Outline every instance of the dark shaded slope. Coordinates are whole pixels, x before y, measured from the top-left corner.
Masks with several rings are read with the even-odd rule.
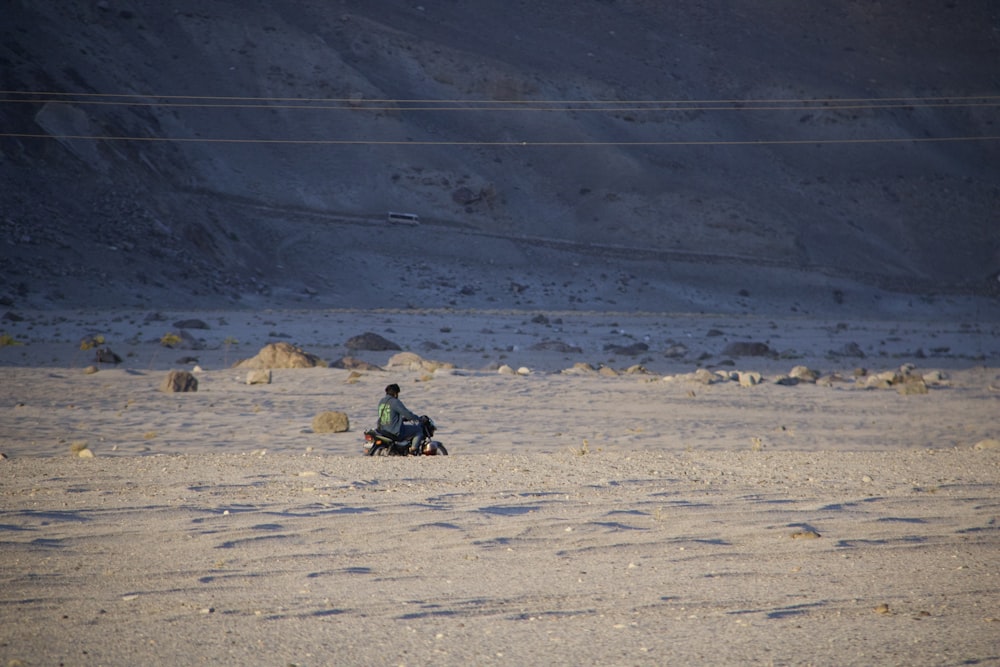
[[[639,248],[653,257],[642,269],[666,290],[676,278],[661,258],[739,257],[742,267],[783,266],[918,291],[989,291],[1000,266],[996,211],[1000,209],[1000,141],[935,141],[998,135],[998,11],[988,2],[854,3],[665,3],[616,1],[521,3],[286,2],[143,3],[106,2],[12,2],[2,37],[3,88],[9,92],[127,94],[136,97],[10,96],[0,107],[1,130],[8,135],[47,135],[61,138],[3,137],[3,221],[6,291],[30,284],[52,299],[84,299],[93,288],[190,294],[223,300],[280,286],[339,283],[345,293],[364,293],[363,281],[345,267],[362,252],[387,252],[377,225],[359,238],[343,220],[377,220],[389,209],[415,211],[428,220],[420,253],[429,262],[509,263],[512,272],[529,259],[496,246],[497,238],[542,237],[584,245]],[[480,235],[455,257],[448,229]],[[345,259],[318,267],[317,246]],[[320,216],[326,223],[306,227],[298,213]],[[67,136],[133,138],[102,141]]]

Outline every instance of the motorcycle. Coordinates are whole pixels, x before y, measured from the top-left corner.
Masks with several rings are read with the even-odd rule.
[[[369,429],[364,432],[365,443],[363,453],[368,456],[409,456],[410,441],[397,439],[390,434],[382,432],[377,429]],[[420,422],[423,432],[423,436],[420,442],[420,454],[425,456],[448,455],[448,451],[442,443],[432,439],[437,427],[431,418],[422,415]]]

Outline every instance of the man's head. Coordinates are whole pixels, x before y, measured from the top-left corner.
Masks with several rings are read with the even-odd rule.
[[[398,397],[400,392],[400,388],[397,384],[393,383],[388,385],[385,389],[385,393],[393,397]]]

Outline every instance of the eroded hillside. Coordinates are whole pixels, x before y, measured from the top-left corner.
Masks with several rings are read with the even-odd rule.
[[[4,291],[12,298],[55,303],[84,302],[96,291],[114,291],[123,300],[238,299],[247,294],[303,293],[330,303],[391,304],[372,270],[446,306],[487,291],[498,305],[519,300],[518,277],[529,274],[551,290],[579,298],[605,288],[628,304],[640,284],[657,293],[694,279],[678,265],[736,263],[740,278],[707,286],[733,293],[750,271],[786,268],[898,290],[989,293],[1000,268],[1000,156],[997,63],[1000,59],[1000,10],[986,0],[958,3],[773,2],[676,4],[621,0],[498,3],[296,2],[132,3],[113,0],[33,2],[15,0],[0,30],[4,101],[0,106]],[[419,214],[420,229],[388,227],[383,220],[389,209]]]

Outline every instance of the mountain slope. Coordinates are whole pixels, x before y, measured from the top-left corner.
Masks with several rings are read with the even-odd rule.
[[[737,261],[742,281],[754,267],[789,267],[811,274],[912,291],[990,292],[1000,265],[1000,141],[965,139],[999,135],[1000,12],[989,2],[860,3],[840,0],[812,7],[793,2],[685,3],[681,6],[636,0],[528,3],[269,2],[147,3],[17,0],[2,31],[4,104],[0,103],[6,290],[84,303],[97,287],[127,297],[138,290],[163,300],[179,293],[225,299],[285,289],[330,297],[326,302],[386,305],[385,290],[352,267],[392,260],[379,274],[417,289],[425,301],[455,289],[494,290],[500,304],[519,274],[534,270],[540,282],[568,282],[585,293],[621,255],[642,263],[640,278],[668,292],[682,278],[678,263]],[[418,213],[425,222],[418,231],[384,226],[388,209]],[[555,243],[540,261],[526,236]],[[712,287],[732,293],[737,284],[722,280]],[[580,263],[597,272],[575,278]],[[457,284],[475,272],[478,285]],[[458,277],[429,267],[450,265]]]

